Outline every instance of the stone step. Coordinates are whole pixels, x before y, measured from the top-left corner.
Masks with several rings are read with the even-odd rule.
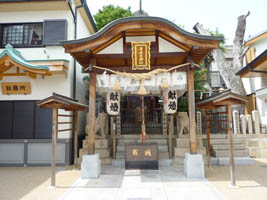
[[[99,153],[99,157],[102,158],[109,158],[111,156],[111,152],[110,148],[104,148],[102,149],[95,149],[95,152],[98,153]],[[84,149],[80,149],[79,152],[79,157],[83,157],[81,156],[86,155],[88,154],[88,149],[86,148],[82,148]]]
[[[140,143],[140,139],[120,139],[118,140],[117,141],[117,145],[122,145],[134,143]],[[167,144],[167,139],[147,139],[146,142],[148,143],[152,143],[163,144],[161,145]]]
[[[248,148],[250,157],[261,158],[266,158],[267,156],[267,148],[266,148],[250,147]]]
[[[212,144],[228,144],[228,139],[211,139],[210,142]],[[235,144],[245,144],[245,141],[241,139],[234,139],[233,142]]]
[[[125,159],[125,152],[123,151],[120,151],[116,152],[116,159]],[[169,152],[159,152],[159,159],[168,159],[169,157]]]
[[[96,139],[95,142],[95,146],[96,150],[98,148],[108,148],[108,139]],[[83,143],[83,148],[88,148],[88,140],[86,139],[84,139],[82,143]]]
[[[228,137],[228,135],[226,134],[210,134],[210,138],[213,139],[227,139]]]
[[[174,156],[177,157],[184,157],[185,153],[189,153],[190,151],[190,149],[188,148],[174,148]],[[206,155],[206,148],[204,147],[200,147],[202,148],[197,148],[197,153],[199,154]]]
[[[161,152],[168,152],[168,146],[166,145],[158,145],[158,151]],[[117,151],[125,151],[125,145],[117,145],[116,150]]]
[[[217,157],[229,157],[229,151],[227,150],[220,150],[218,151],[212,151],[212,156]],[[233,151],[234,157],[249,157],[249,154],[248,150],[235,150]]]
[[[141,136],[140,138],[140,134],[125,134],[117,136],[117,138],[122,139],[133,139],[140,140]],[[165,139],[169,137],[167,135],[157,134],[147,134],[146,137],[146,139]]]
[[[176,147],[187,148],[191,147],[190,146],[190,142],[189,138],[177,138],[176,141]],[[197,146],[202,146],[202,138],[197,138]]]
[[[229,145],[227,144],[212,144],[211,146],[213,150],[227,150],[229,149]],[[245,150],[246,148],[246,146],[242,144],[234,144],[233,146],[235,150]]]

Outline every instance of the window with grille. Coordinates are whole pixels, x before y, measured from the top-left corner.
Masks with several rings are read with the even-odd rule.
[[[5,46],[6,44],[10,44],[14,46],[31,46],[42,45],[43,41],[43,26],[42,22],[37,24],[16,24],[2,25],[2,46]]]
[[[67,21],[64,19],[52,19],[50,20],[45,20],[42,22],[35,23],[37,22],[18,24],[19,23],[9,24],[0,24],[0,48],[4,48],[6,44],[10,44],[15,47],[27,47],[55,45],[60,45],[60,41],[67,39]]]

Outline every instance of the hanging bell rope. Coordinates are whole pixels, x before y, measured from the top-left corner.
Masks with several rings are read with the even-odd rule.
[[[186,63],[176,66],[173,67],[169,69],[160,69],[162,68],[156,69],[147,73],[129,73],[116,71],[106,68],[97,66],[93,66],[94,68],[99,69],[101,70],[110,72],[117,75],[129,78],[134,79],[138,81],[142,80],[149,79],[157,74],[162,73],[170,72],[170,71],[186,66],[190,64],[191,63]],[[195,64],[194,65],[198,67],[199,67],[199,65]],[[85,71],[89,69],[87,68],[86,68]]]

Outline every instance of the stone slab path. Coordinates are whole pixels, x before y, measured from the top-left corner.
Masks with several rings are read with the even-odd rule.
[[[206,179],[202,180],[189,180],[184,177],[183,170],[183,166],[177,167],[161,167],[160,170],[126,170],[109,166],[103,166],[100,178],[96,179],[78,179],[74,184],[64,195],[59,198],[59,200],[100,200],[189,200],[193,199],[204,200],[223,200],[222,196]]]

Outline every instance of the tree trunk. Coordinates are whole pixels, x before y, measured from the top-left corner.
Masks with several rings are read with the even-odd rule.
[[[243,44],[244,36],[246,25],[246,18],[249,14],[249,11],[247,15],[242,15],[238,17],[238,22],[235,35],[233,47],[233,60],[230,65],[227,63],[224,55],[221,49],[216,49],[212,51],[212,54],[214,59],[217,64],[219,71],[219,72],[223,79],[225,83],[227,88],[231,89],[233,93],[234,92],[241,95],[246,95],[244,87],[242,81],[240,77],[235,75],[235,73],[241,69],[243,65],[243,54],[242,56],[243,50],[242,46]],[[206,31],[203,27],[203,26],[198,23],[194,26],[194,30],[199,33],[203,35],[210,35],[210,33]]]

